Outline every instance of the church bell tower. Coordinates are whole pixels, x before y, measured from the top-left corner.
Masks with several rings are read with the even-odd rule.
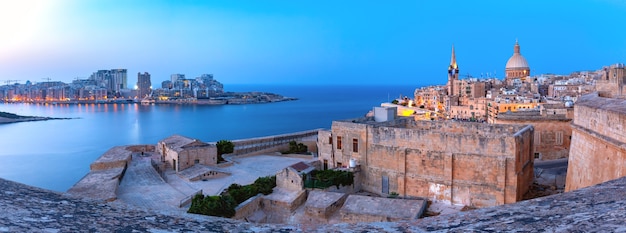
[[[458,75],[459,71],[458,66],[456,62],[455,54],[454,45],[452,45],[452,49],[451,58],[450,64],[448,68],[448,84],[447,82],[448,90],[448,95],[451,96],[456,94],[455,91],[459,92],[457,91],[459,90],[454,90],[454,82],[458,79]]]

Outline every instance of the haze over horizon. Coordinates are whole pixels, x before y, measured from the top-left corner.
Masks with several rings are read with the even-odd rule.
[[[484,76],[489,73],[502,79],[506,62],[512,54],[515,40],[519,40],[522,55],[528,60],[532,75],[547,73],[568,74],[574,71],[595,70],[607,65],[626,62],[626,31],[622,28],[626,19],[626,0],[577,1],[575,5],[568,1],[525,1],[521,3],[505,1],[435,1],[401,1],[391,4],[357,1],[264,1],[260,2],[206,1],[117,1],[26,0],[0,2],[0,28],[5,34],[0,40],[0,86],[7,80],[41,82],[45,79],[68,82],[76,78],[85,78],[98,69],[128,68],[128,86],[134,86],[137,72],[150,72],[154,84],[169,79],[170,74],[183,73],[190,79],[205,73],[214,74],[216,79],[226,84],[383,84],[398,85],[443,84],[446,80],[446,69],[450,59],[450,48],[454,44],[461,75]]]

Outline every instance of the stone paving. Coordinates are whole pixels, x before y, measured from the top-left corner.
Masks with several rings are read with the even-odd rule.
[[[252,183],[259,177],[274,175],[281,169],[288,166],[301,161],[309,161],[313,159],[309,156],[285,156],[263,155],[230,158],[234,165],[218,169],[233,174],[229,176],[200,181],[190,182],[180,177],[172,170],[165,171],[165,180],[160,176],[152,166],[150,162],[150,157],[144,157],[137,154],[133,157],[121,182],[117,192],[117,202],[135,205],[152,209],[186,212],[188,205],[179,208],[182,200],[190,198],[201,190],[204,195],[217,195],[224,189],[234,183],[242,184],[243,185]]]
[[[177,210],[180,202],[186,195],[174,188],[164,181],[152,166],[149,158],[142,157],[135,155],[127,168],[124,176],[121,182],[117,192],[118,201],[120,202],[153,209],[164,209]]]
[[[282,169],[298,162],[305,161],[310,161],[315,160],[309,156],[287,156],[265,155],[254,155],[256,156],[240,157],[234,157],[229,159],[234,162],[235,165],[219,169],[232,174],[229,176],[202,181],[193,182],[193,185],[202,189],[205,195],[217,195],[224,189],[234,183],[244,185],[253,183],[258,177],[271,176],[275,174]]]

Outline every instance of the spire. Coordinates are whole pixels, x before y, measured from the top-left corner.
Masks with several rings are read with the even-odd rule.
[[[456,61],[455,55],[454,44],[452,44],[452,51],[451,56],[450,69],[458,69],[458,67]]]
[[[514,48],[514,52],[515,54],[519,54],[520,52],[520,47],[517,39],[516,37],[516,42]]]

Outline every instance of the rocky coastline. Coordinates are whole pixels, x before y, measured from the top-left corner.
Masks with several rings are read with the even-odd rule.
[[[0,124],[5,124],[21,122],[37,121],[54,120],[61,120],[74,119],[72,118],[57,118],[49,117],[29,116],[23,116],[5,112],[0,112]]]

